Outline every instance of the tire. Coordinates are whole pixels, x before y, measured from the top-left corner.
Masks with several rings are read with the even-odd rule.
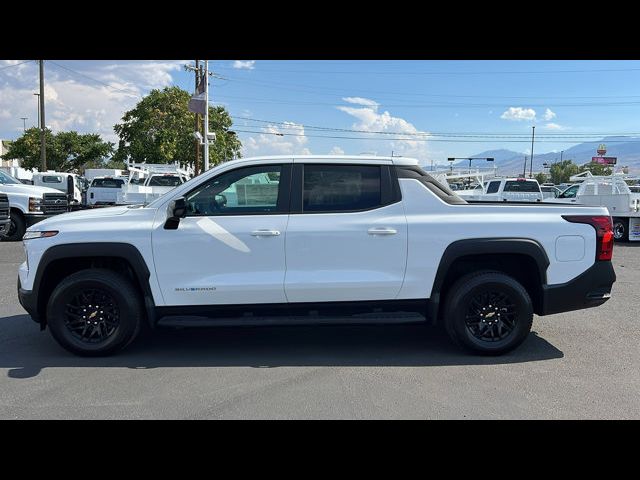
[[[614,241],[620,241],[625,242],[629,240],[629,226],[628,219],[620,218],[614,218],[613,223]]]
[[[9,229],[5,236],[0,236],[3,241],[20,241],[24,235],[26,228],[26,223],[24,218],[21,214],[17,212],[12,210],[10,214],[10,222]]]
[[[123,349],[135,339],[140,331],[143,320],[143,310],[137,288],[125,277],[107,269],[92,269],[77,272],[64,279],[55,289],[49,299],[47,306],[47,323],[55,340],[65,349],[79,356],[106,356]]]
[[[498,355],[503,354],[519,346],[526,338],[531,330],[533,318],[533,309],[530,296],[521,284],[511,277],[503,273],[494,271],[481,271],[464,276],[454,283],[447,293],[443,318],[446,331],[455,343],[473,353],[484,355]]]

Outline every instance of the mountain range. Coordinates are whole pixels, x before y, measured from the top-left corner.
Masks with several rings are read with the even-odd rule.
[[[628,166],[630,173],[640,173],[640,138],[623,136],[621,137],[606,137],[599,141],[580,143],[563,151],[562,160],[570,160],[579,165],[590,162],[592,157],[597,155],[596,150],[599,144],[604,143],[607,149],[606,157],[617,157],[617,167]],[[484,151],[470,156],[475,157],[493,157],[498,173],[502,175],[514,175],[523,172],[525,154],[529,160],[528,154],[505,149],[497,149]],[[544,171],[543,163],[551,164],[560,160],[560,152],[537,153],[534,143],[534,152],[533,173]],[[490,163],[474,161],[471,168],[492,166]],[[468,161],[462,160],[454,163],[455,167],[468,168]],[[527,159],[527,174],[531,164]],[[543,146],[537,145],[540,150]]]

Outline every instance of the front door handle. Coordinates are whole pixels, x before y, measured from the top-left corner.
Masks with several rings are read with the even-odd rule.
[[[265,229],[260,229],[262,230],[255,230],[251,232],[251,235],[260,237],[263,236],[279,236],[281,231]]]
[[[385,228],[375,227],[369,229],[368,232],[369,235],[395,235],[398,231],[392,228]]]

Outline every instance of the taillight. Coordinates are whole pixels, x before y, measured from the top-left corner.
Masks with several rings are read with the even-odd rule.
[[[610,261],[612,258],[614,240],[612,220],[610,216],[573,216],[563,215],[562,217],[569,222],[589,224],[595,228],[596,232],[596,260]]]

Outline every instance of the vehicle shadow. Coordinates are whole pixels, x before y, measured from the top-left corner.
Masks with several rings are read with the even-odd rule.
[[[428,367],[466,365],[490,365],[519,363],[562,358],[563,353],[534,332],[514,351],[502,356],[490,357],[471,355],[454,346],[439,328],[421,325],[257,327],[224,327],[204,329],[162,329],[144,334],[125,350],[114,356],[99,358],[83,358],[72,355],[57,345],[48,332],[40,332],[27,315],[17,315],[0,319],[0,368],[7,368],[9,377],[14,379],[35,377],[46,367],[108,367],[142,369],[169,367],[239,367],[267,368],[301,366],[398,367]],[[1,330],[10,325],[10,336]]]

